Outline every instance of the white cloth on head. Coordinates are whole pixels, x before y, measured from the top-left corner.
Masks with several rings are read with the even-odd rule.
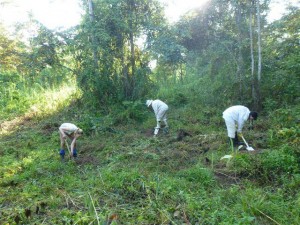
[[[154,100],[147,100],[146,103],[147,107],[149,107],[153,101]]]
[[[228,137],[233,138],[235,138],[235,132],[242,132],[243,127],[245,122],[247,121],[249,117],[250,111],[247,107],[239,105],[235,106],[233,106],[226,109],[223,113],[223,117],[225,121],[226,127],[227,127]],[[236,130],[236,126],[237,124],[237,128]]]

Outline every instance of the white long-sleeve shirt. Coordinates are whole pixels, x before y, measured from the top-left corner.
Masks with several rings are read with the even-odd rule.
[[[161,120],[165,118],[166,111],[168,110],[168,105],[162,101],[157,99],[158,100],[153,100],[151,105],[152,105],[153,110],[155,114],[157,120]]]
[[[237,132],[242,132],[243,127],[245,122],[247,121],[249,117],[250,111],[247,107],[239,105],[235,106],[233,106],[226,109],[223,113],[223,118],[226,120],[230,120],[234,121],[237,125]]]

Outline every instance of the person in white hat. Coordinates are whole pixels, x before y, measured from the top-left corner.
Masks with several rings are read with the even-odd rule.
[[[167,104],[162,101],[157,99],[158,100],[147,100],[146,102],[146,106],[149,108],[151,106],[155,114],[156,119],[157,123],[157,124],[154,131],[154,138],[157,135],[161,127],[161,122],[163,121],[165,125],[165,129],[167,132],[168,128],[167,117],[167,112],[169,108]]]
[[[83,131],[75,125],[71,123],[64,123],[59,127],[60,139],[61,145],[60,154],[62,159],[64,159],[65,154],[65,150],[64,150],[66,142],[66,141],[67,136],[70,140],[71,138],[71,146],[70,151],[71,156],[76,157],[77,157],[76,142],[77,138],[83,134]]]

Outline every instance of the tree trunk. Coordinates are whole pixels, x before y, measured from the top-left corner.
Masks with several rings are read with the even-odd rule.
[[[134,78],[135,68],[135,54],[134,50],[135,52],[134,47],[134,36],[132,30],[132,20],[130,23],[130,30],[131,28],[130,35],[130,39],[131,55],[131,63],[132,71],[132,75]]]
[[[182,85],[183,83],[183,74],[182,63],[180,63],[179,67],[180,65],[180,78]]]
[[[130,82],[130,96],[133,97],[132,94],[133,94],[133,90],[135,85],[134,83],[135,77],[135,54],[134,50],[135,52],[134,45],[134,37],[132,27],[132,20],[130,20],[130,43],[131,55],[130,59],[131,65],[131,78],[129,84]]]
[[[242,22],[241,8],[240,4],[237,4],[236,15],[235,15],[238,32],[238,54],[237,73],[237,79],[239,83],[239,94],[240,100],[242,100],[243,94],[243,83],[244,65],[242,53],[243,44],[242,41],[242,37],[241,20]]]
[[[131,71],[130,87],[130,96],[133,97],[133,91],[135,84],[134,85],[135,75],[135,56],[134,37],[134,23],[133,25],[134,18],[135,6],[135,2],[136,1],[132,0],[130,1],[129,2],[130,11],[129,22],[129,33],[130,51],[130,55]]]
[[[251,89],[252,97],[252,101],[254,104],[256,100],[255,81],[256,79],[254,75],[255,63],[254,58],[253,35],[253,27],[252,29],[253,21],[253,1],[251,1],[250,3],[250,7],[249,24],[249,28],[250,42],[251,60]]]
[[[258,48],[258,72],[257,76],[256,93],[256,104],[257,110],[260,110],[261,108],[261,99],[260,92],[261,74],[261,60],[262,62],[261,55],[261,30],[260,13],[260,1],[258,0],[256,0],[257,18],[257,28],[258,42],[257,40]]]
[[[256,4],[257,8],[257,24],[258,40],[257,42],[258,46],[258,76],[257,76],[259,84],[261,81],[261,60],[262,62],[261,55],[261,30],[260,13],[260,0],[257,0]]]
[[[98,68],[98,63],[99,59],[98,61],[97,50],[97,45],[95,36],[94,32],[94,28],[92,28],[91,36],[92,44],[92,50],[93,54],[94,64],[96,71]],[[94,23],[94,15],[93,4],[92,0],[88,0],[89,12],[90,21],[93,26]]]
[[[127,64],[126,66],[124,51],[122,46],[121,55],[122,70],[123,78],[122,76],[123,83],[123,87],[124,93],[126,100],[130,95],[129,91],[130,89],[129,79],[128,72],[129,74],[128,68]]]

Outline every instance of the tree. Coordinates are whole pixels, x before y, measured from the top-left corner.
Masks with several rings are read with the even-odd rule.
[[[179,68],[180,80],[183,83],[183,66],[185,61],[184,56],[187,50],[180,43],[180,34],[181,30],[176,27],[170,27],[166,26],[158,32],[156,38],[152,39],[148,39],[147,45],[153,56],[160,66],[164,66],[170,69],[171,73],[168,75],[168,73],[163,73],[165,77],[164,80],[168,80],[168,76],[171,78],[173,77],[172,81],[176,83],[177,77],[177,71]]]
[[[261,63],[262,59],[261,48],[261,21],[260,4],[260,0],[256,0],[257,18],[257,37],[258,55],[258,62],[257,81],[255,91],[256,89],[256,93],[255,95],[256,97],[254,103],[255,101],[255,106],[257,110],[260,110],[261,108],[261,100],[260,91],[261,73],[261,67],[262,67]]]
[[[13,70],[17,70],[17,66],[19,65],[20,61],[20,54],[22,51],[21,43],[17,40],[14,40],[10,38],[7,32],[4,27],[0,24],[0,69]]]
[[[95,36],[95,30],[93,29],[91,29],[92,51],[93,52],[94,64],[96,71],[98,68],[98,63],[99,59],[98,61],[97,50],[97,44]],[[92,27],[95,21],[94,18],[94,9],[93,2],[92,0],[88,0],[89,16]]]
[[[185,49],[187,69],[187,73],[195,74],[195,77],[210,76],[211,82],[209,87],[219,92],[226,92],[228,100],[232,104],[258,105],[255,101],[260,102],[258,77],[261,77],[261,58],[260,54],[262,43],[261,36],[262,30],[258,29],[258,26],[262,27],[266,24],[265,13],[268,8],[269,0],[264,0],[259,2],[259,13],[256,1],[251,2],[244,0],[232,0],[228,1],[224,0],[212,0],[204,8],[188,12],[174,25],[176,32],[173,39],[168,36],[169,43],[164,54],[160,53],[160,57],[168,55],[174,46],[181,46],[181,49]],[[165,48],[157,47],[161,51]],[[229,92],[230,88],[236,91]],[[259,109],[259,106],[253,107]],[[255,64],[256,60],[259,63]]]
[[[243,25],[244,17],[243,19],[242,11],[244,7],[243,2],[241,1],[237,1],[239,2],[235,3],[235,18],[237,30],[237,44],[238,52],[237,69],[236,73],[237,75],[237,79],[239,83],[239,92],[240,100],[242,100],[243,96],[243,83],[244,77],[243,77],[245,73],[244,69],[245,65],[244,66],[243,51],[244,46],[243,39],[243,28],[242,30]]]
[[[135,0],[117,1],[119,0],[93,0],[93,20],[88,16],[90,11],[88,2],[84,1],[83,5],[86,9],[87,13],[84,17],[78,33],[75,38],[74,45],[74,50],[76,53],[76,60],[78,63],[79,75],[78,80],[83,88],[90,91],[102,101],[107,101],[111,97],[118,99],[126,99],[130,100],[138,98],[137,93],[142,93],[135,88],[145,88],[149,79],[146,75],[150,71],[147,66],[149,58],[142,55],[149,54],[138,47],[136,42],[141,36],[145,35],[146,37],[155,31],[156,27],[160,22],[162,18],[162,9],[157,1]],[[98,60],[98,70],[94,72],[90,65],[91,60],[95,60],[89,56],[94,55],[95,49]],[[144,82],[139,82],[142,78]],[[140,86],[144,83],[144,87]]]
[[[266,34],[264,40],[264,47],[262,50],[262,54],[264,58],[264,75],[261,80],[262,104],[269,109],[273,109],[292,104],[297,104],[300,96],[299,92],[300,86],[300,50],[300,45],[299,41],[300,35],[299,31],[300,27],[299,23],[300,15],[300,11],[299,7],[288,7],[285,15],[279,20],[272,22],[266,29]]]
[[[253,1],[250,1],[249,20],[249,28],[250,42],[250,46],[251,64],[251,90],[253,102],[256,98],[257,100],[256,93],[255,89],[256,87],[256,79],[254,73],[255,65],[254,54],[253,37]]]

